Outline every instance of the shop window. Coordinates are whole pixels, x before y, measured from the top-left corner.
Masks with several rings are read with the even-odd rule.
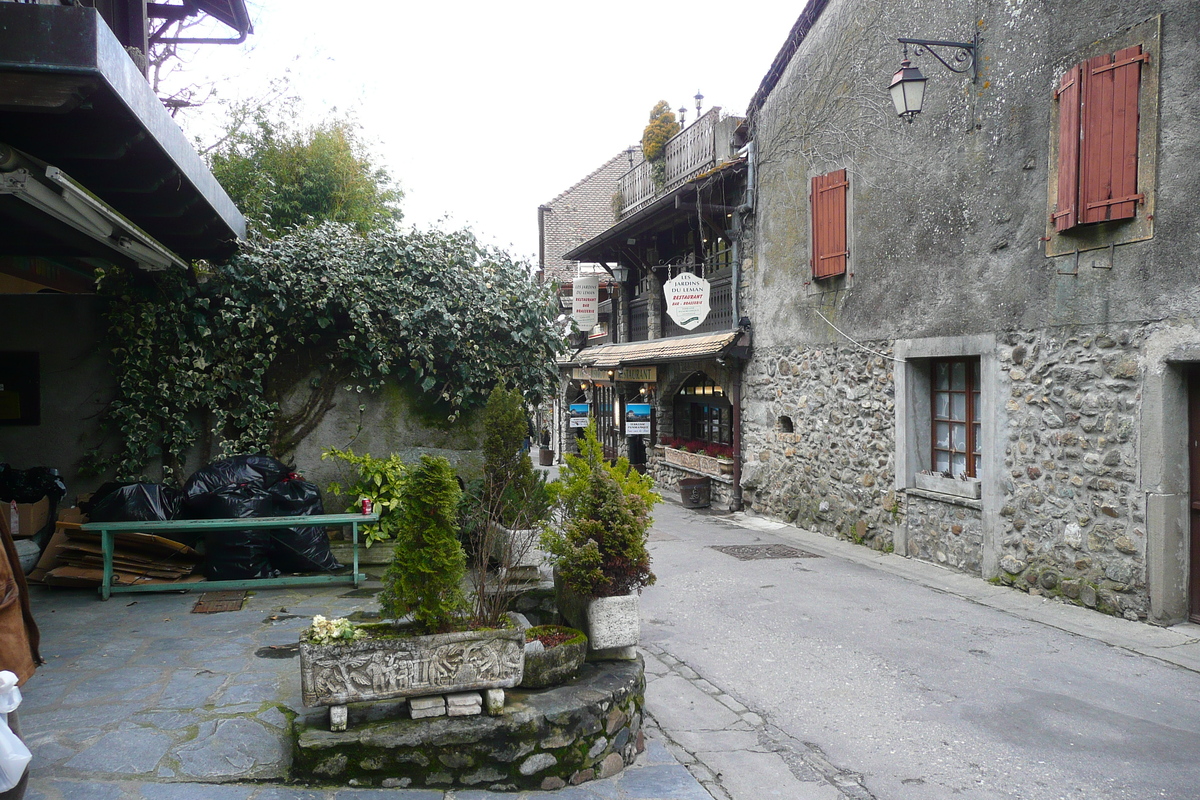
[[[677,438],[715,444],[732,445],[732,407],[724,393],[723,387],[704,374],[696,374],[679,391],[674,401],[675,433]]]
[[[0,425],[37,425],[40,421],[40,389],[39,354],[35,352],[0,352]]]

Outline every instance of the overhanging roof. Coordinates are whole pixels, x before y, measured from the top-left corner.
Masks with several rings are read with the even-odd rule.
[[[0,3],[0,141],[70,175],[83,188],[166,247],[186,259],[222,259],[235,252],[237,239],[245,235],[245,221],[103,20],[93,7]],[[34,237],[22,217],[0,212],[0,254],[15,256],[104,256],[103,251],[87,252],[84,238],[73,244],[48,236]],[[18,242],[17,234],[23,236],[20,253],[4,246],[4,242]]]
[[[585,348],[577,353],[569,362],[570,366],[594,367],[607,369],[630,365],[663,363],[718,356],[735,346],[749,346],[749,332],[741,330],[733,330],[724,332],[658,339],[631,343],[611,344]]]
[[[681,220],[695,216],[695,211],[677,208],[677,200],[686,194],[696,193],[699,185],[711,180],[716,176],[734,173],[745,169],[745,159],[736,159],[725,163],[666,194],[610,227],[602,233],[585,242],[563,255],[564,260],[586,262],[601,262],[612,257],[609,253],[630,234],[674,218]]]

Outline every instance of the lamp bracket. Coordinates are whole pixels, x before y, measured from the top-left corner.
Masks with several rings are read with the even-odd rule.
[[[977,32],[971,42],[961,42],[912,38],[898,38],[898,42],[904,45],[904,58],[908,59],[908,45],[914,45],[913,55],[920,56],[927,52],[954,74],[971,74],[973,83],[978,79],[978,64],[977,55],[979,43],[979,36]],[[949,51],[945,53],[945,57],[937,51],[939,47]]]

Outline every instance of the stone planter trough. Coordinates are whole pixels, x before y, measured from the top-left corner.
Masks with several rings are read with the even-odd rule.
[[[541,626],[540,630],[567,633],[573,637],[549,649],[530,648],[536,642],[526,642],[524,674],[520,687],[527,689],[538,689],[557,685],[566,682],[577,672],[587,656],[588,642],[585,634],[580,630],[559,626]]]
[[[331,727],[336,730],[346,728],[346,704],[367,701],[378,701],[516,687],[522,681],[524,661],[524,633],[514,621],[511,628],[446,633],[423,636],[390,635],[386,638],[370,638],[347,644],[319,645],[300,639],[300,658],[302,698],[306,706],[331,706]],[[377,629],[391,630],[382,624]]]

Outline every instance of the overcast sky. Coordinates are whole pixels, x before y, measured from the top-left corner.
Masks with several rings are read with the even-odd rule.
[[[403,187],[406,222],[425,226],[447,216],[449,227],[469,225],[484,239],[535,261],[537,248],[536,209],[629,145],[639,141],[651,107],[660,99],[689,108],[688,121],[695,119],[694,96],[700,90],[705,111],[714,105],[741,115],[805,3],[764,0],[571,3],[523,0],[507,3],[458,0],[419,3],[352,0],[248,0],[255,28],[245,46],[204,46],[189,63],[190,77],[233,77],[219,85],[224,99],[261,94],[270,79],[290,69],[291,84],[312,120],[334,109],[354,112],[377,158]],[[220,111],[212,106],[190,111],[181,121],[189,134],[203,136]]]

